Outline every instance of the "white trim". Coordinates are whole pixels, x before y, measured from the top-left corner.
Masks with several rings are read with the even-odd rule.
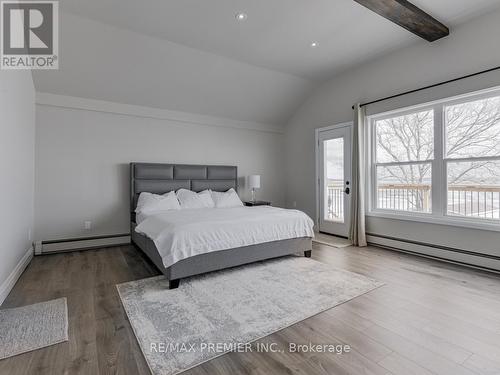
[[[82,240],[74,241],[61,242],[51,243],[42,244],[41,254],[47,254],[52,253],[86,249],[106,247],[109,246],[114,246],[128,244],[131,242],[130,236],[123,236],[119,237],[113,237],[94,239],[88,239],[82,238]]]
[[[426,107],[433,107],[437,105],[442,104],[446,106],[458,104],[469,101],[471,97],[477,97],[479,101],[482,98],[491,96],[491,93],[500,93],[500,86],[497,86],[485,89],[471,92],[450,97],[446,98],[437,99],[429,102],[425,102],[397,109],[371,114],[367,116],[369,121],[374,118],[380,119],[384,117],[390,118],[395,114],[403,113],[405,112],[410,113],[416,110],[424,109],[424,111]]]
[[[39,105],[76,109],[140,117],[174,121],[196,125],[232,128],[275,133],[284,134],[284,128],[278,125],[236,120],[205,115],[156,108],[91,99],[40,92],[37,92],[35,102]]]
[[[434,112],[434,128],[433,132],[434,140],[434,145],[438,145],[438,147],[434,147],[433,153],[434,159],[432,163],[431,190],[431,210],[434,217],[441,219],[446,216],[448,204],[448,188],[446,168],[446,163],[444,159],[445,147],[445,124],[443,106],[436,106]]]
[[[367,240],[370,245],[378,246],[383,248],[386,247],[392,250],[404,252],[418,253],[421,256],[432,258],[439,258],[440,261],[445,261],[449,263],[457,263],[463,266],[467,266],[473,268],[486,268],[490,270],[500,271],[500,261],[494,259],[483,257],[479,254],[476,256],[442,249],[423,245],[410,243],[403,241],[399,241],[395,239],[382,238],[377,236],[367,235]]]
[[[4,301],[7,297],[19,278],[33,258],[33,248],[29,248],[23,256],[10,274],[4,282],[0,286],[0,305],[2,305]]]
[[[427,159],[429,160],[413,161],[392,162],[375,162],[374,161],[373,166],[378,167],[387,167],[396,166],[413,165],[432,164],[433,160],[431,159]]]
[[[320,137],[320,133],[322,132],[339,129],[346,127],[351,127],[351,144],[352,142],[352,130],[354,126],[354,121],[348,121],[350,122],[345,122],[315,129],[315,199],[316,203],[315,224],[318,231],[319,231],[320,211],[320,173],[319,169],[320,163],[320,149],[319,145]],[[351,148],[352,150],[352,143]],[[351,178],[352,181],[352,175]]]
[[[500,156],[484,156],[482,157],[478,157],[458,158],[443,158],[444,163],[452,163],[471,162],[492,161],[500,161]]]
[[[500,232],[500,221],[469,217],[460,217],[450,216],[447,211],[448,190],[447,173],[447,164],[457,162],[471,162],[485,160],[499,160],[500,156],[489,156],[474,158],[475,157],[457,159],[447,158],[445,154],[445,130],[444,107],[483,99],[500,95],[500,87],[488,89],[443,99],[382,113],[366,116],[369,123],[367,130],[368,149],[366,161],[369,171],[367,180],[366,189],[369,193],[366,205],[366,216],[435,224]],[[424,161],[402,162],[391,162],[385,163],[376,161],[376,142],[375,135],[377,122],[388,118],[401,116],[428,110],[434,110],[434,152],[433,159]],[[432,164],[432,213],[422,213],[383,209],[377,208],[377,181],[376,170],[378,166],[388,166],[424,164],[427,163]]]
[[[320,133],[320,132],[332,130],[341,128],[346,127],[352,127],[353,125],[353,121],[347,121],[349,122],[345,122],[337,124],[324,127],[318,128],[315,129],[316,134]]]
[[[448,216],[434,216],[430,213],[418,213],[401,211],[397,211],[377,209],[374,209],[366,213],[366,217],[374,217],[398,220],[417,222],[450,226],[467,228],[500,232],[500,222],[478,218],[471,220],[467,218]]]
[[[315,129],[315,191],[316,210],[315,217],[315,224],[318,231],[319,231],[320,201],[320,175],[319,166],[320,162],[319,147],[319,136],[321,132],[340,128],[345,127],[353,127],[354,123],[355,122],[351,121],[328,126]]]

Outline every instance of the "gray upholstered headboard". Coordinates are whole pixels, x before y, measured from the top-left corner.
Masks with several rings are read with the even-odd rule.
[[[139,194],[142,192],[149,192],[157,194],[163,194],[173,190],[177,190],[183,188],[199,192],[206,189],[210,189],[216,191],[226,191],[231,188],[237,189],[237,184],[238,178],[236,166],[187,165],[176,164],[130,163],[130,169],[131,191],[131,205],[132,221],[135,217],[134,212]]]

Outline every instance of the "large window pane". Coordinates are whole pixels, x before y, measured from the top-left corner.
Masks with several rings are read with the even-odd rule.
[[[344,138],[337,138],[324,141],[325,157],[325,180],[327,193],[325,197],[325,206],[324,211],[325,215],[324,219],[329,221],[344,222]]]
[[[377,175],[377,207],[383,209],[414,212],[419,212],[430,213],[432,209],[431,204],[431,188],[432,172],[431,163],[426,164],[389,166],[378,166],[376,171]]]
[[[376,121],[376,162],[381,163],[394,162],[423,161],[433,159],[433,146],[434,138],[433,134],[434,122],[434,110],[425,111],[387,119]]]
[[[456,105],[445,106],[446,151],[447,158],[467,158],[474,157],[495,156],[500,155],[500,96]]]
[[[450,215],[491,219],[500,219],[500,161],[472,161],[470,162],[450,162],[447,164],[448,186],[448,214]]]

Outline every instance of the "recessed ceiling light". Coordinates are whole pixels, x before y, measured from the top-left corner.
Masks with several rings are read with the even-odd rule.
[[[313,41],[312,43],[311,41],[311,47],[314,48],[318,47],[319,43],[318,45],[318,42]]]
[[[246,20],[248,16],[247,15],[246,13],[240,12],[241,13],[237,13],[235,16],[238,21],[242,21]]]

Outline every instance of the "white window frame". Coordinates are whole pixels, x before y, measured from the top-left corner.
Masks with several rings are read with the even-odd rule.
[[[496,96],[500,96],[500,87],[485,90],[392,111],[368,116],[366,129],[367,161],[367,183],[366,190],[368,194],[366,201],[366,216],[447,225],[486,230],[500,231],[500,220],[492,219],[465,217],[448,215],[447,209],[448,197],[447,164],[451,162],[465,162],[485,160],[500,160],[500,156],[473,158],[447,158],[445,154],[445,138],[444,107]],[[412,162],[376,163],[376,148],[375,125],[377,121],[418,112],[430,110],[434,110],[434,156],[431,160]],[[377,208],[377,166],[426,164],[431,163],[432,172],[431,213],[403,211]]]

